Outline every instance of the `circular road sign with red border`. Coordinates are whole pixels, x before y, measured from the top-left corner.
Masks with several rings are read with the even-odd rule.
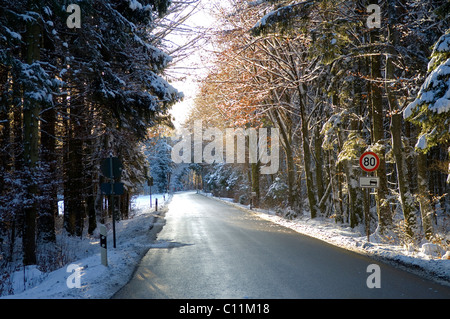
[[[360,166],[364,171],[368,172],[372,172],[376,170],[379,166],[380,164],[380,160],[378,156],[378,155],[373,152],[364,152],[366,153],[362,154],[359,160]]]

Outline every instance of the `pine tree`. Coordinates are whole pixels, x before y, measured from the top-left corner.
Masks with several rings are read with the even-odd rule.
[[[433,47],[432,57],[428,65],[428,76],[419,91],[417,98],[407,106],[403,113],[404,118],[420,126],[421,132],[416,147],[418,154],[418,199],[420,206],[423,226],[425,235],[427,239],[431,239],[434,232],[433,229],[432,217],[434,213],[430,203],[428,192],[427,173],[427,164],[426,153],[430,151],[431,147],[441,144],[446,145],[450,145],[450,121],[448,115],[450,111],[450,97],[449,99],[450,86],[449,82],[450,76],[450,33],[446,33],[440,37]],[[450,183],[450,166],[449,169],[449,177],[447,181]]]
[[[84,216],[79,206],[84,198],[89,198],[91,221],[93,212],[93,199],[88,190],[95,190],[88,182],[84,189],[77,186],[83,179],[84,169],[81,163],[86,162],[92,168],[92,161],[99,163],[102,156],[108,156],[109,152],[121,157],[121,162],[127,162],[131,154],[122,154],[120,146],[115,144],[127,140],[130,133],[140,139],[145,136],[147,127],[161,122],[170,123],[168,112],[170,106],[181,98],[180,94],[159,75],[172,59],[152,44],[151,30],[156,17],[164,14],[168,4],[168,1],[141,3],[143,7],[131,5],[125,6],[120,4],[96,1],[82,9],[89,12],[89,19],[84,20],[84,27],[69,33],[67,40],[69,55],[76,57],[70,59],[70,69],[66,71],[73,86],[86,89],[75,92],[74,98],[70,98],[69,108],[68,139],[67,180],[65,186],[67,208],[65,212],[69,233],[81,234],[81,227]],[[85,142],[90,140],[89,134],[97,124],[84,117],[90,112],[96,116],[100,116],[109,129],[103,131],[104,145],[103,154],[98,153],[98,157],[87,161],[82,159],[95,153],[85,147]],[[89,60],[87,53],[91,56]]]
[[[150,171],[153,181],[156,192],[163,193],[168,192],[170,176],[172,174],[173,166],[173,162],[171,158],[171,147],[168,142],[167,137],[156,137],[146,142],[147,152],[147,158],[149,163]]]
[[[432,147],[439,144],[448,145],[450,138],[449,126],[450,122],[448,115],[450,111],[450,101],[449,94],[450,86],[448,82],[450,75],[449,69],[450,67],[450,31],[440,37],[434,46],[430,61],[428,65],[428,76],[419,91],[415,100],[407,106],[403,113],[404,117],[412,122],[421,126],[422,130],[416,145],[417,149],[427,152]]]
[[[27,265],[39,262],[35,256],[39,245],[55,241],[55,223],[58,195],[65,195],[65,225],[70,235],[81,236],[86,215],[84,202],[89,218],[89,233],[94,232],[96,221],[99,177],[98,166],[104,154],[113,151],[125,160],[130,159],[127,190],[132,191],[143,172],[138,143],[145,135],[147,128],[158,123],[170,124],[169,108],[183,96],[164,79],[163,73],[172,58],[159,48],[161,39],[153,36],[152,32],[157,26],[163,28],[161,20],[172,1],[164,1],[114,2],[99,0],[80,3],[82,15],[81,28],[71,29],[66,23],[67,16],[66,5],[52,0],[6,2],[0,3],[0,135],[0,235],[3,239],[8,230],[10,250],[8,258],[12,260],[16,237],[23,236],[23,262]],[[108,146],[104,141],[115,140],[132,147],[120,153],[121,145]]]
[[[38,187],[36,177],[37,164],[39,157],[38,138],[39,140],[39,118],[41,94],[30,78],[24,85],[23,131],[24,137],[23,141],[24,149],[24,166],[28,174],[26,181],[27,186],[25,198],[24,217],[23,249],[24,255],[24,265],[36,264],[36,224]],[[26,64],[24,64],[25,71],[42,77],[44,73],[39,64],[42,41],[42,31],[39,19],[40,17],[40,7],[38,1],[29,1],[27,8],[30,19],[26,25],[25,44],[25,54],[24,59]]]

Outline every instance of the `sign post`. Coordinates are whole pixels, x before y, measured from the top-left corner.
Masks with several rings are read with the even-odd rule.
[[[109,183],[101,183],[101,190],[107,195],[111,195],[111,202],[113,234],[113,247],[116,248],[116,242],[115,219],[115,210],[114,205],[115,199],[115,195],[122,195],[124,191],[123,187],[123,183],[115,183],[115,180],[120,179],[121,174],[122,170],[122,164],[119,159],[119,158],[111,156],[108,158],[103,159],[101,165],[101,169],[103,176],[109,179]]]
[[[109,158],[110,173],[111,191],[111,206],[112,212],[113,240],[113,247],[116,248],[116,238],[115,219],[115,210],[114,203],[115,205],[114,187],[114,183],[113,164],[113,160],[112,153]]]
[[[369,218],[370,214],[370,188],[379,188],[379,177],[373,177],[367,176],[365,177],[360,177],[360,188],[367,188],[367,193],[365,207],[366,232],[367,236],[367,241],[370,242],[370,222]],[[361,169],[368,173],[373,172],[377,170],[380,164],[380,160],[377,154],[373,152],[364,152],[360,157],[359,162]]]

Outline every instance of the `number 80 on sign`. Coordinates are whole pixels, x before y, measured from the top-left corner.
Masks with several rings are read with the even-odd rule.
[[[364,152],[366,153],[362,154],[359,160],[360,166],[364,171],[368,172],[372,172],[376,170],[379,167],[380,161],[379,157],[373,152]]]

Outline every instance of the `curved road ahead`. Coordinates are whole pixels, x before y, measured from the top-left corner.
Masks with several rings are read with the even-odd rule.
[[[168,298],[173,299],[206,298],[210,299],[223,298],[265,298],[269,299],[312,298],[450,298],[450,288],[439,285],[407,272],[301,234],[286,228],[261,219],[251,214],[216,200],[194,193],[181,193],[174,196],[165,217],[166,224],[158,235],[158,239],[139,264],[131,281],[116,294],[113,298]],[[368,288],[366,282],[371,273],[367,273],[367,267],[372,264],[379,264],[381,288]]]

